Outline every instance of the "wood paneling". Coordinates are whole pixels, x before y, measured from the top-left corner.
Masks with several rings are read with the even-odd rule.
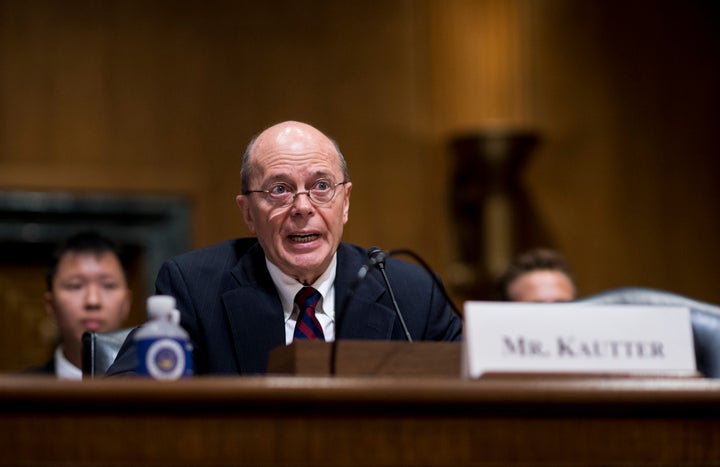
[[[720,173],[716,129],[720,120],[719,101],[720,62],[713,58],[720,52],[720,38],[715,26],[720,15],[717,5],[703,1],[576,2],[563,0],[535,1],[458,1],[430,3],[434,12],[432,26],[433,87],[435,127],[441,137],[458,128],[494,128],[498,122],[537,130],[542,141],[522,175],[535,207],[556,248],[564,251],[574,269],[583,295],[621,285],[642,285],[663,288],[713,302],[720,301],[715,264],[720,260],[716,239],[720,230],[720,185],[714,181]]]
[[[2,337],[0,344],[0,371],[20,371],[35,365],[40,365],[49,359],[56,344],[57,330],[53,320],[45,313],[43,297],[45,290],[45,265],[30,264],[28,265],[0,266],[0,330]]]

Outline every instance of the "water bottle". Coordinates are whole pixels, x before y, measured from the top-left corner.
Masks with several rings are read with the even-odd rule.
[[[134,339],[137,353],[137,374],[160,380],[175,380],[193,375],[192,347],[188,334],[180,325],[180,312],[175,308],[176,304],[174,297],[166,295],[154,295],[147,298],[147,307],[148,321],[137,331]]]

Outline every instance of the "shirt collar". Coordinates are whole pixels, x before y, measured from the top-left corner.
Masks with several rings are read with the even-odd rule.
[[[62,344],[56,347],[54,355],[56,375],[58,379],[81,380],[82,378],[82,370],[70,362],[64,355]]]
[[[266,262],[267,268],[279,294],[285,316],[285,322],[289,319],[292,314],[294,306],[294,299],[296,295],[304,285],[283,272],[266,258]],[[334,281],[336,273],[337,259],[337,251],[333,256],[328,267],[323,273],[311,286],[320,292],[322,296],[316,312],[324,313],[334,320]]]

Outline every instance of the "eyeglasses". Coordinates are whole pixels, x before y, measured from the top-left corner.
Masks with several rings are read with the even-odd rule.
[[[334,197],[338,186],[348,183],[348,181],[339,182],[334,184],[327,180],[318,180],[306,191],[297,191],[292,188],[286,183],[277,183],[265,190],[246,190],[242,194],[260,193],[264,194],[268,202],[277,207],[285,207],[291,205],[297,196],[303,194],[307,195],[310,202],[316,205],[321,205],[329,203]]]

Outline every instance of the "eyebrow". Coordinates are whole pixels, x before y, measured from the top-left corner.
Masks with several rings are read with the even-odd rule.
[[[310,180],[316,180],[322,178],[328,178],[332,179],[336,178],[332,173],[327,171],[321,170],[311,174]],[[287,181],[292,177],[287,174],[276,174],[269,177],[262,182],[265,183],[278,181],[283,182]],[[340,179],[344,178],[341,175]]]

